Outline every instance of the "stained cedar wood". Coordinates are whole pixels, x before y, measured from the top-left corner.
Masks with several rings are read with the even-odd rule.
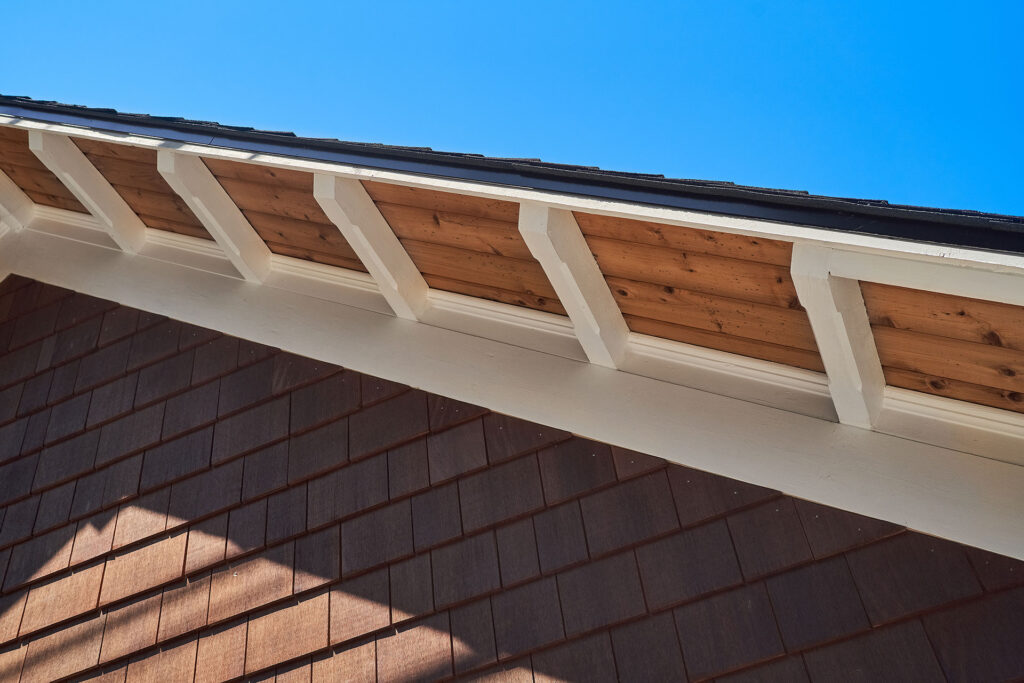
[[[364,186],[430,286],[434,288],[560,314],[565,313],[546,275],[527,247],[518,230],[518,207],[516,203],[365,181]]]
[[[259,166],[252,164],[203,158],[205,163],[271,251],[277,254],[364,272],[365,268],[339,230],[326,216],[313,196],[313,173]]]
[[[212,238],[182,199],[175,194],[157,170],[157,150],[113,144],[95,140],[72,138],[73,141],[131,208],[148,227],[204,239]]]
[[[573,213],[632,331],[818,371],[823,369],[806,313],[801,308],[789,271],[791,244],[772,240],[577,212]]]
[[[648,335],[761,359],[824,373],[824,368],[819,354],[815,351],[809,351],[762,341],[758,341],[712,331],[703,330],[651,319],[625,314],[625,319],[630,329],[636,332]]]
[[[608,277],[607,281],[623,313],[684,326],[718,332],[734,336],[779,344],[808,351],[816,351],[817,346],[805,312],[729,298],[713,296],[686,290],[617,278]]]
[[[22,130],[0,127],[0,168],[31,200],[37,204],[84,213],[88,213],[85,208],[52,172],[47,169],[31,151],[28,145],[28,133]]]
[[[862,282],[861,286],[887,383],[904,388],[1024,413],[1024,308],[1013,305],[866,282]]]
[[[965,382],[953,379],[893,368],[882,368],[887,384],[898,387],[998,408],[1024,413],[1024,392],[1007,390]]]

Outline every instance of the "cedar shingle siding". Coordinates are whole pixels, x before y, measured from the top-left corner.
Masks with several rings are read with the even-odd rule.
[[[880,522],[688,469],[242,340],[17,277],[8,277],[0,292],[0,681],[30,681],[106,673],[110,680],[217,681],[254,674],[300,680],[407,680],[499,673],[507,679],[666,680],[998,680],[1024,676],[1024,564]]]

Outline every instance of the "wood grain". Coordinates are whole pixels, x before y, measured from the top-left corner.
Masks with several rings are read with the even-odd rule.
[[[428,274],[424,274],[424,278],[428,285],[432,288],[508,304],[526,307],[562,315],[566,315],[564,308],[558,300],[519,292],[514,292],[494,287],[467,282]]]
[[[31,151],[28,145],[28,133],[22,130],[0,127],[0,171],[4,172],[34,203],[82,213],[89,213],[67,188]]]
[[[268,243],[287,244],[294,248],[324,253],[358,262],[358,257],[352,249],[336,226],[322,224],[252,211],[242,211],[246,218],[261,237]]]
[[[367,271],[360,261],[334,255],[328,253],[298,248],[287,244],[267,242],[267,246],[273,253],[332,266],[345,268],[362,272]]]
[[[209,240],[213,239],[186,204],[172,189],[157,170],[157,151],[152,149],[122,145],[86,139],[72,138],[76,145],[139,217],[147,227]]]
[[[637,220],[574,212],[575,217],[585,235],[671,248],[689,252],[698,252],[789,267],[793,247],[790,243],[756,237],[731,234]]]
[[[1006,390],[961,381],[953,379],[893,368],[883,368],[887,384],[907,389],[1018,412],[1024,413],[1024,392]]]
[[[687,290],[618,278],[607,277],[613,295],[624,314],[752,339],[810,351],[818,350],[805,312],[700,293]]]
[[[880,360],[884,368],[893,368],[1012,391],[1024,391],[1024,353],[1017,350],[925,334],[882,326],[872,326]]]
[[[432,209],[380,202],[376,205],[396,234],[401,238],[471,250],[527,260],[535,260],[520,234],[516,223],[440,211]]]
[[[208,167],[272,252],[291,257],[366,272],[365,268],[339,230],[323,212],[313,195],[313,174],[228,161],[204,159]]]
[[[204,162],[216,177],[267,185],[284,187],[312,193],[313,189],[313,174],[308,172],[259,165],[240,162],[203,158]]]
[[[449,213],[455,213],[515,223],[518,221],[518,203],[429,190],[373,181],[361,181],[368,193],[374,201],[422,208]]]
[[[557,296],[545,275],[539,263],[411,240],[403,240],[403,245],[418,268],[425,274],[437,275],[453,280],[459,280],[517,292],[521,292],[557,300]]]
[[[824,367],[818,353],[706,330],[698,329],[625,314],[625,320],[632,331],[653,336],[760,359],[820,372],[824,372]]]
[[[218,176],[218,180],[230,196],[241,209],[330,225],[332,225],[311,193],[282,186],[267,185]]]
[[[604,275],[646,282],[788,308],[799,308],[799,303],[788,269],[780,266],[706,254],[625,242],[590,236],[587,241]]]
[[[36,204],[73,211],[80,213],[89,213],[84,207],[76,198],[35,192],[30,190],[25,190],[25,194]]]
[[[117,144],[84,138],[72,138],[73,142],[88,156],[97,156],[129,161],[147,165],[151,165],[155,168],[157,161],[157,150],[151,148]]]
[[[860,283],[871,324],[967,341],[1009,348],[1024,352],[1024,308],[1013,305],[865,282]]]

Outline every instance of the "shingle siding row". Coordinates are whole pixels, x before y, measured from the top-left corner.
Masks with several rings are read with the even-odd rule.
[[[68,677],[112,680],[427,680],[460,677],[496,680],[1004,680],[1024,676],[1024,564],[880,522],[588,440],[414,389],[21,278],[9,276],[0,289],[0,681],[36,681]]]

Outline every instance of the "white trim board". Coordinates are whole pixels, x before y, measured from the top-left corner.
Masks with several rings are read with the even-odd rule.
[[[778,489],[795,496],[895,522],[916,530],[1024,559],[1024,467],[826,421],[410,321],[267,286],[255,285],[139,255],[133,255],[28,229],[6,235],[0,254],[0,269],[80,291],[413,386],[708,471]]]

